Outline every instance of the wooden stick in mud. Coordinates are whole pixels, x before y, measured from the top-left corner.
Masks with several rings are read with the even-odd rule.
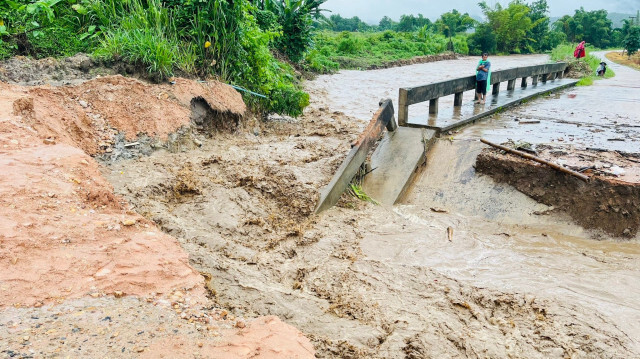
[[[513,154],[544,164],[549,166],[557,170],[577,177],[586,182],[589,182],[589,177],[585,175],[580,173],[563,167],[551,162],[545,160],[527,153],[511,149],[507,147],[500,145],[492,143],[484,139],[481,139],[481,142],[491,146]]]

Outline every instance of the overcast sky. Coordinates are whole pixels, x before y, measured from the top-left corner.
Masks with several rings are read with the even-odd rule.
[[[420,13],[434,21],[443,13],[456,9],[462,13],[466,12],[473,16],[483,16],[478,4],[479,0],[370,0],[329,0],[321,7],[333,11],[324,15],[338,14],[347,18],[357,16],[362,20],[371,24],[377,24],[382,17],[387,15],[397,22],[402,14],[412,14],[416,15]],[[640,0],[581,0],[577,1],[565,0],[547,0],[551,17],[559,17],[566,14],[573,15],[575,10],[582,6],[587,11],[603,9],[612,12],[635,14],[640,8]],[[509,0],[486,0],[487,4],[493,7],[497,2],[508,6]],[[528,0],[527,4],[534,1]]]

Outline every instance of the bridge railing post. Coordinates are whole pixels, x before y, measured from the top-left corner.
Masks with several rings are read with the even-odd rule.
[[[406,89],[400,88],[399,93],[398,116],[398,126],[407,126],[408,120],[408,107],[409,109],[408,100],[408,93]]]
[[[494,83],[492,89],[492,95],[498,95],[500,90],[500,82],[496,82],[498,83]]]
[[[508,80],[507,90],[510,91],[515,89],[515,81],[517,80],[513,79],[512,80]]]
[[[527,81],[527,77],[523,77],[521,81],[521,86],[522,88],[526,88],[528,86]]]
[[[455,93],[454,98],[454,106],[461,106],[463,101],[463,92],[457,92],[459,93]]]
[[[434,98],[436,99],[430,99],[429,102],[429,113],[432,114],[437,114],[438,112],[438,98]]]

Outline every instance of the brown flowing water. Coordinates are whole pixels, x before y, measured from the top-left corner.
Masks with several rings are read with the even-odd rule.
[[[575,304],[598,313],[627,334],[637,351],[640,341],[640,245],[638,238],[624,241],[586,230],[572,223],[570,218],[557,214],[549,214],[549,209],[507,185],[494,182],[491,178],[477,174],[473,166],[477,155],[484,146],[478,140],[482,137],[500,143],[509,139],[537,144],[572,144],[581,148],[596,148],[636,153],[640,152],[640,72],[610,63],[609,68],[616,72],[616,77],[595,82],[593,86],[572,88],[557,94],[542,97],[503,113],[437,142],[430,152],[426,168],[402,203],[393,207],[396,214],[416,224],[415,232],[405,227],[402,234],[379,230],[366,237],[361,246],[367,257],[387,263],[423,266],[476,286],[508,292],[526,293]],[[314,94],[323,94],[323,105],[367,121],[375,109],[379,98],[390,97],[397,104],[397,89],[469,75],[478,59],[463,59],[366,72],[344,71],[332,76],[323,76],[308,86]],[[548,62],[546,55],[490,57],[495,70]],[[412,114],[427,114],[427,107],[412,106]],[[448,226],[454,230],[454,241],[447,241],[444,234]],[[540,124],[522,126],[515,120],[540,120]],[[443,234],[433,237],[424,234],[425,226]],[[448,211],[435,216],[431,208]],[[465,93],[465,101],[471,101],[473,95]]]

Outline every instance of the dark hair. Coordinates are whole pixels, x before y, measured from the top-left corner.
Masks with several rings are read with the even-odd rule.
[[[488,56],[490,55],[486,52],[482,53],[482,56]]]

